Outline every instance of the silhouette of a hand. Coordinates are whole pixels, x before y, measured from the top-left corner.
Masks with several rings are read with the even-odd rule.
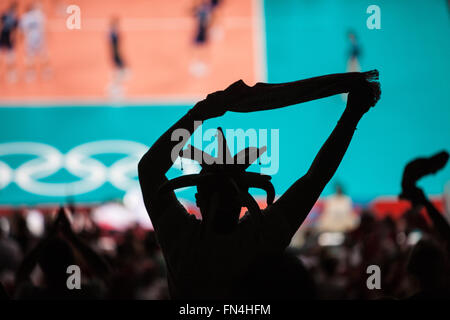
[[[60,228],[61,231],[65,236],[70,237],[73,233],[73,231],[71,226],[71,222],[69,220],[67,215],[68,213],[64,208],[63,211],[61,213],[62,219],[61,217]]]
[[[409,162],[406,166],[403,173],[401,185],[402,187],[402,191],[399,196],[401,199],[405,199],[413,202],[413,205],[418,204],[423,204],[426,198],[422,191],[416,185],[418,180],[428,175],[433,174],[444,168],[449,159],[449,155],[447,151],[441,151],[430,157],[420,157]]]
[[[195,115],[196,119],[203,120],[209,119],[221,116],[226,112],[226,105],[227,103],[225,97],[224,91],[218,91],[207,95],[206,99],[205,99],[197,103],[194,107],[192,111]]]
[[[347,102],[347,106],[350,111],[360,114],[361,116],[377,103],[380,97],[381,92],[379,83],[375,81],[371,82],[367,81],[362,81],[361,83],[357,83],[352,89],[349,93]]]
[[[228,111],[240,111],[235,109],[234,105],[238,102],[249,92],[248,90],[250,87],[245,84],[242,80],[238,80],[232,84],[224,90],[217,91],[207,95],[206,99],[203,100],[197,103],[193,110],[193,111],[197,118],[202,119],[209,119],[221,116]]]
[[[68,213],[65,208],[61,206],[58,211],[57,216],[51,227],[49,234],[52,235],[56,235],[59,233],[64,236],[71,237],[73,233],[71,226],[71,224],[67,216]]]

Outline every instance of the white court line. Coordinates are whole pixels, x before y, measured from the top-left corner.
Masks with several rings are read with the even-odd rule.
[[[127,98],[116,101],[105,98],[79,98],[77,99],[65,97],[46,98],[40,97],[35,98],[31,97],[22,100],[13,98],[9,99],[0,99],[0,108],[34,107],[38,108],[53,107],[76,107],[105,106],[117,107],[138,106],[155,107],[164,106],[192,106],[199,101],[203,100],[206,96],[197,95],[187,96],[182,96],[171,95],[158,97],[152,96],[144,97],[146,96]]]
[[[252,0],[252,6],[254,11],[253,18],[253,27],[254,33],[253,37],[255,52],[255,57],[254,61],[255,65],[255,77],[257,81],[263,82],[267,82],[267,67],[266,44],[265,23],[264,4],[264,0]]]
[[[178,30],[186,30],[196,25],[195,19],[188,17],[181,17],[173,18],[168,17],[164,18],[125,18],[121,19],[121,30],[127,31]],[[66,26],[66,19],[59,18],[49,20],[48,23],[49,29],[53,32],[62,32],[105,31],[109,29],[110,19],[106,18],[87,18],[81,19],[81,29],[77,30],[69,30]],[[246,29],[252,26],[249,22],[252,18],[251,16],[247,17],[243,16],[241,17],[235,16],[237,17],[227,17],[223,19],[224,27],[227,29]]]

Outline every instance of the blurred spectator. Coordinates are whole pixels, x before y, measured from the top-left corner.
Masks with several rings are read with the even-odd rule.
[[[353,210],[352,200],[348,196],[344,194],[341,186],[336,184],[336,190],[335,194],[330,196],[326,198],[324,210],[321,215],[319,219],[318,229],[322,232],[344,232],[353,229],[357,224],[358,220]]]
[[[27,9],[21,18],[20,23],[20,28],[25,36],[26,64],[27,69],[26,74],[26,81],[30,82],[34,80],[39,69],[45,79],[50,76],[50,72],[48,56],[45,40],[45,17],[40,4],[36,2],[33,3],[28,5]]]

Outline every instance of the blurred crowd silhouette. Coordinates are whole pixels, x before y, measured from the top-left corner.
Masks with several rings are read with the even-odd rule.
[[[382,219],[377,218],[371,210],[365,208],[360,214],[359,225],[344,233],[344,241],[337,245],[321,245],[319,241],[320,233],[312,225],[302,229],[305,240],[301,246],[292,246],[287,250],[291,256],[299,259],[304,265],[307,283],[298,288],[298,292],[304,292],[304,298],[331,299],[396,299],[413,298],[420,290],[420,281],[421,273],[428,274],[441,284],[448,283],[448,256],[439,235],[429,222],[421,209],[417,207],[409,209],[397,220],[387,216]],[[76,264],[81,266],[82,281],[80,293],[66,298],[103,299],[169,299],[164,261],[153,231],[145,230],[138,226],[120,232],[102,230],[92,222],[76,232],[76,236],[98,254],[109,266],[108,272],[98,275],[79,253],[74,253]],[[55,214],[45,213],[45,229],[42,237],[37,237],[28,229],[26,221],[27,209],[22,209],[9,216],[3,216],[0,240],[0,280],[3,286],[2,299],[24,299],[62,298],[65,296],[55,296],[50,292],[46,295],[42,292],[26,290],[29,281],[20,281],[16,277],[25,258],[51,231]],[[381,290],[369,290],[365,284],[369,275],[366,271],[369,265],[379,265],[381,270]],[[73,247],[68,239],[53,244],[49,250],[47,259],[56,263],[59,259],[61,252]],[[41,268],[36,268],[30,276],[35,286],[46,288],[46,283]],[[72,214],[72,220],[76,220],[79,215],[89,220],[90,210],[75,210]],[[255,275],[256,280],[266,284],[265,277],[261,275]],[[445,259],[447,273],[442,273],[441,267]],[[64,278],[60,281],[65,285],[68,274],[64,274]],[[278,270],[280,277],[286,274],[284,270]],[[274,292],[273,296],[280,296],[282,292]],[[88,284],[91,290],[85,290]],[[288,288],[277,288],[283,291]],[[66,241],[70,247],[65,246]]]
[[[72,209],[71,219],[76,220],[82,217],[85,222],[77,232],[72,231],[68,222],[65,226],[61,221],[68,213],[61,209],[58,214],[45,214],[45,228],[41,236],[37,236],[30,231],[25,218],[28,210],[22,209],[7,217],[2,217],[2,228],[0,240],[0,275],[3,286],[3,297],[19,299],[56,299],[60,298],[107,299],[168,299],[164,264],[153,232],[141,228],[137,225],[125,231],[108,231],[100,229],[90,218],[90,211]],[[68,265],[78,265],[81,269],[81,290],[68,290],[66,286],[67,275],[66,270]]]

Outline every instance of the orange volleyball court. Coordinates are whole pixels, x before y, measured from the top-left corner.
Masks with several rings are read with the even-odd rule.
[[[0,103],[27,104],[100,102],[108,100],[107,90],[114,70],[108,40],[109,21],[114,17],[119,17],[121,34],[121,51],[128,70],[123,86],[126,100],[145,103],[191,102],[210,92],[222,89],[238,79],[242,79],[249,84],[265,80],[265,66],[262,4],[257,0],[224,0],[213,14],[208,43],[200,48],[194,45],[196,22],[193,12],[194,0],[168,0],[42,0],[46,21],[46,37],[51,73],[47,79],[37,78],[31,82],[25,79],[25,52],[23,36],[18,32],[16,51],[17,81],[10,83],[0,75]],[[66,26],[66,21],[69,16],[65,9],[72,3],[80,7],[81,29],[70,30]],[[197,60],[203,61],[207,67],[202,70],[195,70]],[[30,1],[18,1],[21,14]],[[9,3],[2,0],[0,7],[2,12]],[[0,61],[0,71],[5,69],[4,61]]]

